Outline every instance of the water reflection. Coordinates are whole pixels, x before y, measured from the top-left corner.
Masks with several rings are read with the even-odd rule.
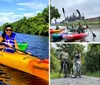
[[[3,65],[0,65],[0,85],[48,85],[48,82],[45,81],[39,78],[34,76],[20,71],[7,67]]]

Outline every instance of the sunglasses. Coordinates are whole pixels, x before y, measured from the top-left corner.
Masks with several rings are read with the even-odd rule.
[[[14,31],[11,29],[6,29],[6,31]]]

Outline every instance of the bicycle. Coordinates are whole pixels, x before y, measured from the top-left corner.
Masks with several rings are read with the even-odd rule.
[[[64,78],[68,77],[67,76],[68,70],[68,64],[66,60],[64,60],[60,63],[64,63],[63,64],[60,71],[60,76],[63,71],[64,74]]]
[[[70,73],[71,77],[71,78],[75,78],[79,76],[80,78],[81,76],[81,64],[79,60],[77,60],[77,62],[73,64],[73,66]]]

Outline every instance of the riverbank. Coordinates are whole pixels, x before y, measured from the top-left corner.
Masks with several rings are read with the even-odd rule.
[[[72,26],[74,24],[76,26],[77,26],[79,22],[83,25],[86,25],[84,21],[82,19],[81,21],[79,20],[75,21],[69,22],[67,24],[67,22],[65,23],[57,24],[56,25],[61,26],[66,26],[66,24],[69,26]],[[99,20],[97,21],[86,21],[87,25],[99,25],[100,27],[100,21]],[[55,25],[55,24],[51,24],[51,26],[55,26]]]

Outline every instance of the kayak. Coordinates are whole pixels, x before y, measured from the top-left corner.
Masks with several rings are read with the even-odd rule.
[[[51,35],[51,36],[54,42],[55,41],[59,41],[63,39],[63,37],[61,37],[65,34],[63,33],[58,33],[60,34],[55,33]]]
[[[72,34],[67,34],[63,35],[63,37],[64,41],[68,41],[79,40],[85,38],[87,35],[88,37],[88,32],[84,32],[86,33],[79,33],[81,34],[76,33]]]
[[[32,56],[28,54],[23,54],[15,52],[16,53],[10,53],[2,51],[0,51],[0,64],[2,64],[15,69],[28,73],[38,77],[42,79],[43,80],[47,81],[48,83],[49,79],[49,63],[48,59],[41,60],[41,59],[34,56]]]
[[[18,46],[21,51],[25,51],[28,46],[28,44],[26,43],[19,43],[18,41]]]
[[[65,29],[53,30],[55,29],[50,29],[50,33],[52,34],[55,33],[59,33],[64,30],[65,30]]]

